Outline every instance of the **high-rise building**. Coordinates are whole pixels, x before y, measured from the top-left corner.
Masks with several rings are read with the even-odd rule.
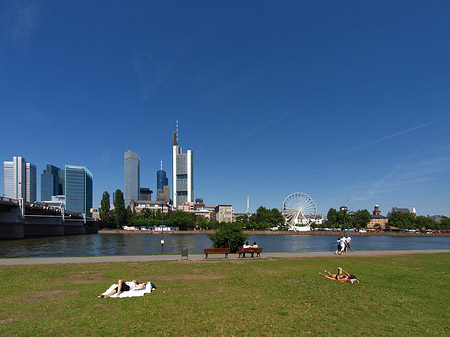
[[[55,166],[51,165],[47,165],[42,174],[41,175],[41,201],[51,201],[53,196],[60,195],[64,195],[65,175],[64,171]]]
[[[23,157],[17,157],[13,156],[13,161],[4,161],[4,196],[13,199],[23,199],[27,202],[31,203],[36,201],[36,166],[27,162]]]
[[[65,165],[65,183],[66,205],[66,209],[69,211],[85,214],[91,216],[90,210],[93,204],[93,177],[91,172],[84,166],[79,166]]]
[[[36,189],[36,166],[32,164],[26,162],[26,201],[31,202],[31,203],[36,201],[37,200]]]
[[[177,206],[187,202],[193,202],[193,150],[187,150],[187,153],[183,154],[182,149],[178,144],[178,120],[177,122],[177,131],[173,133],[173,200],[173,204],[176,208]]]
[[[167,203],[170,201],[170,189],[168,185],[168,179],[166,175],[166,171],[163,170],[162,165],[162,159],[161,161],[161,166],[160,170],[157,171],[157,200],[160,200]]]
[[[124,153],[124,166],[125,188],[124,190],[125,194],[124,199],[126,208],[133,202],[137,202],[139,199],[140,177],[140,159],[137,153],[130,150]]]

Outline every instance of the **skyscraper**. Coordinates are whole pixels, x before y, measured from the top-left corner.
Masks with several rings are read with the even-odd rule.
[[[178,144],[178,120],[177,122],[177,130],[173,134],[173,205],[176,207],[186,202],[193,202],[193,150],[187,150],[187,153],[183,154],[182,149]]]
[[[64,195],[65,175],[64,171],[55,166],[51,165],[47,165],[42,174],[41,175],[41,201],[50,201],[52,196],[59,195]]]
[[[26,201],[33,203],[37,200],[36,191],[36,166],[30,163],[26,163]]]
[[[13,161],[4,161],[4,196],[9,198],[16,199],[22,198],[27,202],[36,202],[36,166],[27,162],[23,157],[17,157],[13,156]]]
[[[124,188],[125,196],[124,195],[125,203],[125,207],[129,206],[133,202],[137,202],[139,199],[140,177],[140,159],[137,153],[130,150],[124,153],[124,166],[125,190]]]
[[[90,210],[93,204],[93,177],[91,172],[84,166],[77,166],[65,165],[65,183],[66,205],[66,209],[69,211],[81,213],[90,216]]]
[[[166,171],[163,170],[162,165],[162,159],[161,161],[161,166],[160,170],[157,171],[157,200],[160,200],[166,203],[170,201],[170,189],[168,185],[168,179],[166,176]]]

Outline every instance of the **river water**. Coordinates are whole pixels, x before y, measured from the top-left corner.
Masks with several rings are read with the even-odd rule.
[[[19,240],[8,240],[0,241],[0,258],[29,257],[55,257],[88,256],[137,255],[162,254],[180,254],[182,248],[188,248],[190,254],[197,253],[203,253],[203,248],[213,247],[206,234],[186,234],[182,235],[164,234],[164,247],[160,242],[162,236],[153,234],[129,234],[99,234],[42,238],[34,238]],[[261,248],[262,246],[265,252],[314,252],[335,250],[337,236],[307,235],[257,235],[250,235],[249,240],[252,244],[255,240]],[[450,249],[450,237],[424,236],[354,236],[352,242],[353,250],[394,250],[417,249]]]

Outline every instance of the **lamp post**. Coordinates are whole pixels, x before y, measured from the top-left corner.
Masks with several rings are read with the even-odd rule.
[[[164,203],[162,202],[161,204],[162,208],[161,215],[162,213],[162,218],[161,231],[162,229],[161,234],[162,232],[161,245],[162,251],[163,253],[164,241],[164,234],[163,219],[163,211]]]
[[[344,224],[343,227],[345,233],[346,225],[346,217],[347,207],[345,206],[341,206],[341,210],[343,211],[344,220]]]

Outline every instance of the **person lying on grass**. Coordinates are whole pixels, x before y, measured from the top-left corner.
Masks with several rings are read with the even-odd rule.
[[[333,274],[329,272],[326,273],[328,274],[324,274],[320,272],[319,271],[319,275],[332,280],[336,280],[342,282],[348,282],[352,283],[356,282],[359,283],[359,281],[356,277],[356,276],[350,274],[343,270],[342,269],[343,274]]]
[[[123,282],[123,280],[119,280],[118,282],[118,286],[107,294],[100,294],[99,296],[103,298],[106,298],[111,296],[115,294],[119,294],[124,291],[133,291],[145,289],[146,285],[145,283],[141,283],[141,285],[137,280],[133,280],[130,282]]]

